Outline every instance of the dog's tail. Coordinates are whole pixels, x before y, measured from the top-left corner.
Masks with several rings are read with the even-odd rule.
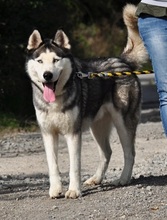
[[[131,4],[128,4],[124,7],[123,12],[123,17],[125,25],[126,25],[128,34],[126,47],[124,49],[122,54],[121,55],[122,58],[133,65],[134,65],[134,68],[138,68],[141,67],[142,64],[146,63],[148,59],[148,55],[141,38],[140,37],[138,29],[137,20],[138,19],[135,14],[136,12],[137,7],[136,6]]]

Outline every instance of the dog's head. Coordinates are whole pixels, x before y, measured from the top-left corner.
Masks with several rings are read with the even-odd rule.
[[[40,33],[35,29],[30,36],[28,41],[27,50],[27,62],[26,66],[28,74],[32,81],[40,87],[43,92],[43,98],[48,102],[54,102],[56,98],[56,89],[59,94],[64,87],[63,86],[68,79],[70,75],[72,69],[70,60],[68,57],[71,46],[70,46],[68,37],[66,35],[61,29],[57,31],[54,39],[48,39],[42,40]],[[57,84],[59,84],[59,89],[57,88]]]

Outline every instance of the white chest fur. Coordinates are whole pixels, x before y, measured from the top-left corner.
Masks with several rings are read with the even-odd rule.
[[[44,132],[57,132],[63,134],[65,134],[71,131],[72,131],[74,124],[78,116],[79,110],[78,111],[78,107],[75,106],[73,109],[69,110],[64,113],[61,111],[59,105],[52,103],[48,109],[47,113],[36,109],[36,114],[38,122],[41,128]]]

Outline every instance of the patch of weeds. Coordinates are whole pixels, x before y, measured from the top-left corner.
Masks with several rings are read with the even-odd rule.
[[[22,132],[20,131],[29,132],[33,132],[38,130],[38,126],[36,122],[35,118],[31,117],[27,118],[19,118],[14,115],[11,113],[6,114],[4,113],[0,113],[0,133],[5,133],[12,132]]]

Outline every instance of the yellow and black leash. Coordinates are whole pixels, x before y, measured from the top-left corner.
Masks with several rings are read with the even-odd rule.
[[[107,78],[112,77],[127,76],[134,75],[132,74],[139,75],[150,74],[155,73],[151,70],[144,70],[142,71],[131,71],[115,72],[98,72],[100,73],[89,72],[87,73],[77,72],[77,76],[82,79],[82,78],[86,78],[84,77],[91,79],[92,79],[96,77]]]

